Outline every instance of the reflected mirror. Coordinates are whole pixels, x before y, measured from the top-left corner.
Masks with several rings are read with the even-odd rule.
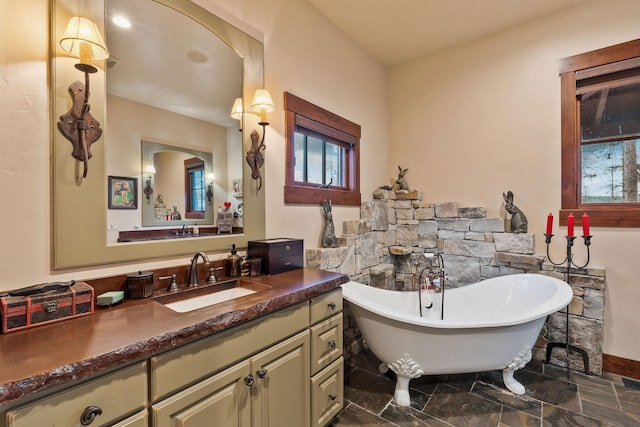
[[[119,229],[110,236],[109,242],[134,240],[143,240],[154,236],[148,232],[148,227],[172,229],[186,224],[192,226],[214,226],[216,207],[229,211],[236,217],[236,232],[241,225],[242,213],[238,212],[241,201],[233,196],[233,180],[241,177],[241,150],[233,150],[233,146],[241,146],[241,135],[238,131],[238,121],[230,118],[230,111],[235,99],[242,96],[242,64],[240,56],[217,36],[203,26],[195,25],[192,19],[164,5],[151,1],[109,0],[106,4],[105,18],[106,38],[111,56],[106,62],[107,102],[107,120],[110,126],[105,138],[107,146],[107,174],[119,176],[134,176],[141,172],[141,211],[107,210],[107,221]],[[197,168],[185,174],[185,156],[200,158],[205,162],[201,170]],[[141,164],[134,161],[124,161],[141,146]],[[146,228],[144,233],[129,233],[141,225]],[[154,176],[144,172],[153,164],[156,172]],[[206,182],[204,177],[214,175],[217,179]],[[209,184],[211,196],[204,201]],[[148,191],[154,191],[153,197],[147,197]],[[180,232],[177,236],[182,237],[190,233]],[[164,142],[159,144],[142,139]]]
[[[56,118],[69,109],[69,85],[83,76],[72,65],[78,61],[62,51],[58,43],[69,19],[76,15],[86,16],[98,23],[112,56],[106,61],[95,63],[99,71],[91,76],[91,112],[104,128],[103,137],[93,144],[88,177],[82,178],[82,166],[70,156],[70,144],[56,131],[53,135],[53,262],[56,269],[188,254],[198,251],[227,251],[233,242],[241,249],[248,240],[264,238],[264,194],[233,188],[237,183],[250,182],[250,169],[242,159],[251,144],[248,132],[238,132],[238,122],[229,115],[234,99],[263,87],[263,46],[260,41],[188,0],[112,0],[106,1],[54,0],[52,17],[52,117]],[[154,190],[147,206],[145,186],[150,177],[151,188],[166,177],[145,174],[146,166],[150,161],[142,147],[144,141],[158,146],[175,147],[176,151],[209,153],[211,166],[204,160],[205,195],[211,183],[211,202],[206,198],[204,212],[199,204],[188,214],[188,185],[164,204],[177,207],[176,225],[202,223],[214,225],[219,207],[242,215],[241,234],[200,236],[196,238],[128,243],[117,243],[120,231],[162,228],[170,226],[146,221],[147,209],[153,207],[158,193]],[[139,180],[138,191],[139,208],[134,210],[107,210],[107,175],[128,177]],[[131,26],[127,29],[113,26],[111,19],[126,12]],[[257,119],[250,115],[243,119],[245,129],[257,128]],[[204,218],[188,218],[200,212]],[[205,181],[210,172],[216,180]],[[245,112],[249,100],[243,98]],[[172,180],[176,176],[172,172],[167,179]]]
[[[143,189],[150,188],[149,197],[145,193],[142,203],[142,223],[144,227],[154,226],[199,225],[206,225],[213,224],[213,202],[222,198],[214,193],[215,183],[212,165],[212,153],[187,149],[142,140],[142,171],[150,171],[152,165],[154,173],[145,172],[145,183]]]

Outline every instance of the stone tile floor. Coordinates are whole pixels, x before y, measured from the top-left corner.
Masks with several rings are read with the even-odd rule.
[[[526,386],[526,395],[518,396],[507,391],[503,384],[501,371],[465,374],[421,377],[410,382],[411,406],[407,408],[398,407],[393,400],[395,381],[394,373],[388,372],[382,375],[377,368],[380,362],[366,349],[352,358],[347,364],[345,370],[345,407],[332,423],[330,427],[373,426],[454,426],[539,427],[574,426],[587,427],[640,426],[640,381],[606,373],[601,376],[588,376],[580,372],[570,371],[569,382],[564,368],[532,362],[523,369],[516,372],[515,377]]]

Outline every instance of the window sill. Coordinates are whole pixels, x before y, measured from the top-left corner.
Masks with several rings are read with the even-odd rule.
[[[559,213],[560,225],[566,225],[567,221],[567,216],[571,213],[575,214],[577,226],[579,223],[578,219],[584,213],[589,214],[590,225],[594,226],[611,227],[640,227],[640,204],[636,204],[620,206],[590,204],[588,205],[580,205],[574,209],[561,209]]]
[[[361,194],[357,192],[335,189],[316,188],[303,186],[297,186],[285,185],[284,191],[285,193],[285,204],[321,204],[323,200],[330,200],[333,205],[361,206]]]

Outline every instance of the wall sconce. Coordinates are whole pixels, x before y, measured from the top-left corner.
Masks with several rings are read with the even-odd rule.
[[[156,172],[154,165],[148,165],[145,170],[145,172],[149,174],[145,187],[143,191],[146,197],[146,199],[148,204],[150,203],[151,195],[152,195],[154,191],[151,185],[151,181],[153,177],[153,176]]]
[[[207,189],[206,196],[208,201],[210,205],[212,204],[213,196],[213,183],[215,179],[215,177],[213,173],[209,173],[208,175],[207,173],[207,179],[209,182]]]
[[[90,91],[89,74],[97,72],[97,68],[90,64],[94,60],[103,60],[109,58],[109,52],[96,24],[87,18],[76,16],[71,18],[65,31],[60,41],[60,46],[67,52],[73,56],[80,58],[80,62],[76,64],[75,68],[83,72],[85,77],[85,84],[77,80],[68,87],[73,102],[70,111],[61,116],[57,125],[59,130],[73,145],[72,157],[84,162],[83,178],[87,176],[88,168],[88,159],[92,157],[90,146],[103,134],[99,123],[90,113],[89,97]]]
[[[256,192],[260,190],[262,185],[262,179],[260,169],[264,163],[264,151],[266,147],[264,143],[266,128],[269,124],[267,120],[267,113],[275,111],[275,106],[269,93],[266,89],[258,89],[255,93],[250,109],[247,113],[258,115],[261,119],[258,123],[263,129],[262,139],[259,142],[259,135],[255,129],[251,133],[252,145],[246,156],[247,161],[252,170],[252,178],[258,181]],[[242,129],[242,117],[243,113],[242,98],[237,98],[234,103],[231,113],[232,118],[241,120],[240,128]]]

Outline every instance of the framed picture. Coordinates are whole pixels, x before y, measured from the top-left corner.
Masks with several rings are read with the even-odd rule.
[[[108,176],[108,209],[137,209],[138,201],[138,194],[137,189],[138,179],[133,177]]]

